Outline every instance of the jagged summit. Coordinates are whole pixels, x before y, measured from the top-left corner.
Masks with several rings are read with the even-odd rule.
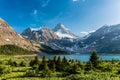
[[[58,23],[54,29],[52,30],[55,31],[55,32],[60,30],[66,33],[68,30],[69,29],[65,27],[64,24],[60,23],[59,24]]]
[[[27,29],[23,31],[22,35],[28,38],[36,41],[40,41],[44,42],[54,39],[52,40],[60,38],[48,27],[44,26],[43,26],[39,28],[27,28]]]
[[[59,37],[63,38],[67,37],[68,38],[77,38],[74,34],[69,31],[70,30],[63,25],[65,24],[60,23],[58,24],[57,24],[55,28],[53,30]]]
[[[30,29],[32,31],[38,31],[42,29],[49,29],[49,27],[45,26],[41,26],[43,27],[34,28],[30,27],[27,29]]]

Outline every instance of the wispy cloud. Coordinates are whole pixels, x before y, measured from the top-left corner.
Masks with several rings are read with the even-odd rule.
[[[81,0],[84,2],[85,2],[85,0]]]
[[[33,13],[33,15],[37,15],[38,11],[36,10],[34,10]]]
[[[74,2],[80,1],[78,0],[71,0]]]
[[[43,0],[43,2],[41,6],[42,7],[46,7],[48,5],[51,0]]]
[[[82,35],[88,35],[90,33],[88,32],[83,31],[79,33]]]
[[[94,30],[90,31],[86,32],[88,31],[84,31],[80,32],[81,36],[85,36],[96,31],[97,30]]]
[[[85,0],[73,0],[71,1],[76,2],[80,1],[85,2]]]

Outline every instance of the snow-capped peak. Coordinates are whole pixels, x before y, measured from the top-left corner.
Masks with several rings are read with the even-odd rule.
[[[76,36],[72,33],[70,32],[68,28],[67,28],[61,23],[57,24],[57,25],[53,30],[59,37],[63,38],[67,37],[65,38],[76,38]]]
[[[30,27],[29,29],[32,31],[37,31],[42,30],[49,29],[49,28],[45,26],[42,26],[38,28],[34,28]]]
[[[67,29],[62,23],[58,23],[60,24],[56,24],[58,25],[52,30],[56,32],[58,31],[61,32],[59,31],[66,33],[68,31],[68,27]]]
[[[31,28],[30,26],[31,31],[37,31],[41,29],[41,27],[37,28]]]

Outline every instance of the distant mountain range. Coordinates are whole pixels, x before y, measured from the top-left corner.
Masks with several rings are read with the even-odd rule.
[[[120,53],[120,24],[116,24],[118,25],[112,25],[108,26],[110,25],[106,25],[97,30],[93,33],[90,34],[88,38],[87,36],[87,38],[83,40],[82,44],[78,44],[81,45],[83,45],[83,48],[89,49],[93,49],[91,50],[95,49],[102,53]]]
[[[16,33],[9,25],[9,24],[2,19],[0,19],[0,45],[10,44],[14,44],[24,48],[26,49],[33,50],[39,50],[35,47],[36,45],[40,47],[42,46],[38,44],[36,44],[36,42],[42,44],[44,48],[43,52],[44,51],[45,51],[45,47],[48,47],[46,48],[51,50],[46,50],[47,51],[54,52],[54,51],[58,52],[58,51],[62,52],[75,53],[88,53],[94,50],[96,50],[100,53],[120,53],[120,24],[114,25],[106,25],[102,27],[94,32],[89,34],[88,35],[83,37],[84,38],[79,38],[79,37],[75,35],[71,32],[61,23],[57,24],[55,28],[54,29],[50,29],[50,28],[45,26],[38,28],[27,28],[26,31],[25,29],[21,35]]]
[[[59,23],[60,24],[56,24],[58,25],[53,29],[52,30],[47,27],[42,27],[37,30],[38,29],[33,29],[31,28],[32,36],[33,34],[36,35],[34,34],[38,35],[35,37],[35,36],[31,38],[32,37],[28,37],[31,36],[31,33],[29,32],[25,32],[28,30],[25,30],[22,34],[22,35],[34,40],[41,41],[45,42],[45,45],[49,46],[56,50],[61,50],[73,53],[87,53],[93,51],[91,50],[96,50],[101,53],[119,53],[120,51],[120,24],[114,25],[107,26],[109,25],[107,25],[102,27],[94,32],[89,34],[82,38],[80,38],[75,35],[69,31],[70,30],[66,28],[63,24]],[[41,31],[45,32],[43,33],[39,32]],[[44,38],[45,39],[41,39],[43,36]],[[29,33],[30,34],[25,34],[25,33]],[[45,35],[47,37],[44,37]]]

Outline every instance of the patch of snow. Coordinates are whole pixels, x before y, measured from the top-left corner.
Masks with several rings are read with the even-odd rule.
[[[118,40],[120,37],[120,35],[117,36],[112,39],[113,40]]]
[[[96,44],[95,40],[93,43],[94,44]]]
[[[70,29],[66,28],[63,24],[60,24],[63,29],[68,30]]]
[[[82,38],[85,39],[86,39],[92,35],[90,34],[89,34],[84,37]]]
[[[88,31],[83,31],[79,33],[83,36],[87,36],[92,33],[96,31],[97,30],[94,30],[90,31],[86,32]]]
[[[28,38],[28,36],[23,36],[26,38]]]
[[[86,48],[85,49],[89,47],[87,44],[85,47],[82,48]]]
[[[19,33],[18,35],[22,38],[23,38]]]
[[[65,38],[66,37],[71,38],[75,38],[75,37],[68,34],[64,34],[60,32],[54,32],[61,38]]]
[[[9,39],[4,39],[9,42],[11,40]]]
[[[104,36],[100,38],[102,39],[106,38],[104,37]]]
[[[15,43],[15,45],[18,45],[18,43]]]
[[[41,27],[37,28],[30,28],[32,32],[33,31],[37,31],[41,29]]]
[[[74,51],[73,48],[67,47],[65,48],[70,51]]]
[[[41,37],[41,35],[38,36]]]

